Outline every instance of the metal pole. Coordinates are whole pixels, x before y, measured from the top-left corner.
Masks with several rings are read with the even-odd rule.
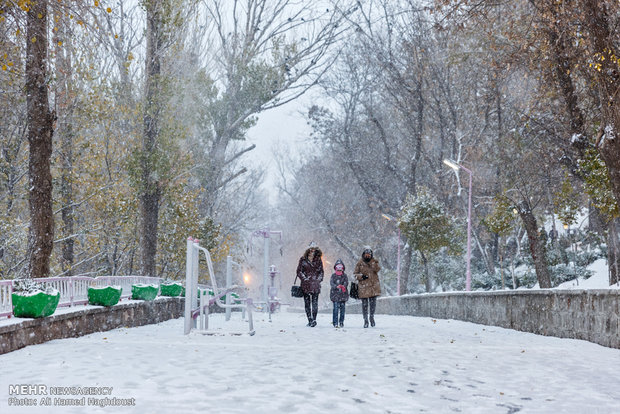
[[[466,168],[461,166],[462,169],[469,173],[469,184],[468,207],[468,215],[467,238],[467,260],[466,283],[466,291],[471,291],[471,224],[472,192],[472,172]]]
[[[192,255],[192,282],[190,291],[190,295],[191,305],[190,309],[192,309],[198,305],[197,291],[198,287],[199,271],[199,252],[196,246],[199,242],[199,239],[194,239],[192,243],[192,249],[191,247]],[[196,319],[191,318],[192,329],[197,327],[197,323]]]
[[[448,166],[456,171],[459,169],[465,170],[469,175],[469,183],[468,206],[468,216],[467,239],[467,260],[466,283],[466,291],[471,291],[471,211],[472,205],[471,201],[472,197],[472,178],[473,174],[472,171],[461,165],[453,161],[448,159],[444,159],[443,162]],[[460,184],[459,186],[459,195],[460,193]]]
[[[264,234],[264,262],[263,283],[262,298],[262,302],[266,304],[268,299],[268,293],[269,267],[268,263],[269,261],[270,233],[267,229]]]
[[[184,334],[188,334],[191,329],[191,309],[192,311],[191,296],[192,272],[192,245],[193,241],[191,237],[187,239],[186,254],[186,267],[185,298],[184,321]]]
[[[400,286],[401,278],[401,230],[399,226],[398,228],[398,239],[397,260],[397,295],[401,295],[401,290]]]
[[[227,292],[232,285],[232,257],[227,255],[226,270],[226,286]],[[231,308],[227,307],[225,311],[225,321],[229,321],[231,317]],[[231,305],[231,295],[229,291],[226,295],[226,302],[225,300],[226,305]]]

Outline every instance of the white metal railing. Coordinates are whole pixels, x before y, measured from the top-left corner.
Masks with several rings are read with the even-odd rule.
[[[12,314],[12,299],[11,295],[13,290],[13,280],[0,280],[0,317],[7,316]]]
[[[103,286],[114,285],[122,287],[122,294],[121,298],[129,298],[131,295],[131,286],[134,284],[160,284],[162,278],[143,276],[101,276],[93,278],[86,276],[71,276],[67,277],[60,277],[42,278],[34,279],[37,283],[57,289],[60,293],[60,298],[58,307],[64,307],[84,304],[88,304],[88,286]],[[0,317],[10,317],[12,314],[12,297],[14,280],[0,280]]]

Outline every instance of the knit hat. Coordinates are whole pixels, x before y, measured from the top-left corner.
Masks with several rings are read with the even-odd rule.
[[[335,261],[334,269],[338,271],[343,271],[345,270],[345,266],[341,259],[337,259],[336,263]]]

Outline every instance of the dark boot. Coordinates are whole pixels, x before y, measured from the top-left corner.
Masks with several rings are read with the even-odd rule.
[[[374,317],[376,306],[376,297],[372,297],[370,298],[369,299],[369,306],[370,322],[372,327],[376,326],[375,325],[375,322]]]
[[[364,328],[368,328],[369,324],[367,319],[365,319],[364,322]]]

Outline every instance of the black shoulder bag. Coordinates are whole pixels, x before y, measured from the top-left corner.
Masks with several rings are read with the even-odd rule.
[[[349,294],[350,297],[354,299],[359,299],[358,284],[359,283],[356,283],[352,282]]]
[[[292,297],[296,297],[298,298],[303,297],[303,292],[300,286],[295,285],[297,279],[297,275],[296,275],[293,286],[291,288],[291,295]]]

